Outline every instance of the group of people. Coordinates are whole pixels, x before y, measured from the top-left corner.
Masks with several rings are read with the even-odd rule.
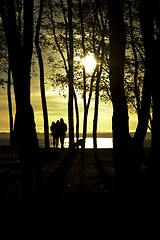
[[[54,122],[52,122],[52,124],[50,128],[51,132],[51,134],[53,137],[53,146],[54,148],[58,148],[59,142],[59,138],[60,140],[61,148],[64,148],[64,143],[65,135],[67,130],[67,126],[65,122],[64,124],[64,121],[62,117],[59,121],[58,119],[56,123]]]

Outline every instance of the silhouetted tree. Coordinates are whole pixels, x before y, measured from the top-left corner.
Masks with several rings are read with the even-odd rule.
[[[147,131],[149,118],[150,114],[151,96],[151,92],[152,86],[151,82],[153,81],[154,75],[154,49],[153,51],[154,45],[154,23],[153,8],[152,10],[153,5],[148,4],[148,2],[144,1],[142,1],[140,7],[140,12],[139,14],[140,18],[141,26],[143,41],[145,52],[145,73],[143,87],[142,96],[141,107],[139,113],[139,119],[135,134],[133,138],[132,147],[132,153],[133,161],[132,173],[135,177],[139,175],[141,166],[141,162],[143,158],[143,144]]]
[[[0,72],[3,73],[7,73],[8,69],[8,57],[7,46],[4,30],[2,22],[0,22]],[[1,75],[0,81],[0,85],[2,86],[7,83],[4,79],[3,80]]]
[[[72,5],[72,1],[67,1],[67,6],[65,6],[63,0],[61,0],[60,5],[65,24],[65,30],[64,43],[62,48],[60,40],[59,42],[56,33],[55,22],[53,18],[53,11],[51,2],[50,1],[50,0],[48,1],[51,15],[50,19],[51,19],[53,33],[56,45],[57,48],[61,56],[64,67],[66,74],[66,75],[65,79],[68,86],[69,91],[68,94],[68,113],[69,133],[69,148],[72,149],[74,148],[74,123],[73,118],[74,120],[73,111],[73,98],[75,99],[75,103],[77,122],[77,126],[76,128],[77,132],[76,134],[78,139],[79,135],[79,115],[77,99],[73,83],[73,50],[74,52],[73,45],[73,34]],[[59,81],[61,82],[63,78]]]
[[[132,113],[136,113],[138,115],[141,105],[141,100],[142,90],[144,75],[144,52],[143,43],[139,18],[139,7],[140,1],[122,1],[123,5],[124,17],[125,22],[126,38],[126,51],[125,58],[124,81],[124,88],[128,106],[128,110]],[[106,56],[104,59],[104,65],[102,75],[101,74],[100,95],[101,99],[106,102],[111,100],[109,85],[109,81],[106,81],[106,77],[108,73],[109,66],[108,68],[109,60],[108,62],[107,52],[109,52],[109,48],[106,44],[105,53],[106,51]],[[102,76],[104,71],[106,72],[106,76]],[[105,43],[107,38],[107,34],[105,36]],[[108,29],[106,29],[106,33],[108,34]]]
[[[83,64],[83,90],[84,88],[83,92],[83,96],[84,112],[83,129],[83,135],[84,145],[85,143],[87,127],[87,112],[88,114],[87,110],[86,97],[86,74],[85,67]],[[78,0],[79,11],[79,15],[81,26],[81,37],[82,45],[83,57],[84,59],[86,55],[85,40],[84,23],[83,14],[82,1],[80,0]]]
[[[113,106],[113,118],[112,122],[113,134],[113,156],[115,172],[115,176],[117,181],[118,190],[126,190],[128,182],[128,162],[129,140],[128,113],[127,103],[124,91],[124,72],[125,50],[125,46],[126,42],[125,37],[125,32],[122,7],[121,1],[117,0],[108,0],[107,3],[108,7],[109,23],[109,29],[110,51],[110,80],[111,94]]]
[[[83,126],[83,135],[84,143],[86,138],[87,132],[87,124],[88,114],[92,96],[93,95],[96,83],[94,86],[95,79],[99,79],[96,77],[97,72],[97,68],[91,73],[87,73],[84,65],[80,64],[81,59],[82,59],[86,56],[88,52],[93,52],[99,62],[101,55],[102,41],[97,30],[100,24],[99,18],[96,7],[96,4],[85,1],[73,1],[74,11],[73,19],[74,33],[74,69],[73,67],[74,75],[74,87],[77,93],[81,93],[83,100],[84,109]],[[66,60],[66,55],[68,59],[68,54],[68,31],[68,19],[66,13],[67,9],[65,5],[64,7],[63,1],[61,1],[62,15],[63,13],[64,23],[60,22],[55,20],[52,24],[54,29],[54,36],[57,47],[61,55],[62,60],[58,66],[56,61],[56,67],[61,67],[61,62],[63,62],[67,74],[68,76],[68,66]],[[53,85],[57,86],[58,84],[62,84],[62,86],[65,86],[65,78],[68,85],[68,78],[66,79],[62,74],[58,73],[53,79]],[[92,10],[92,14],[88,14],[86,10],[89,6]],[[101,21],[103,17],[105,24],[106,22],[106,12],[103,16],[101,14]],[[104,35],[103,30],[104,27],[102,23],[100,33],[101,31],[101,35]],[[94,124],[94,132],[97,128],[97,124]],[[56,5],[57,11],[59,10],[58,5]],[[78,112],[77,107],[76,108],[76,112]],[[97,91],[98,95],[98,100],[99,94]],[[100,74],[99,78],[100,81]],[[74,95],[75,97],[75,90]],[[56,20],[56,14],[55,17]]]
[[[40,2],[40,6],[38,19],[36,28],[35,43],[36,48],[37,52],[39,65],[40,71],[40,87],[41,91],[42,107],[43,111],[44,125],[44,131],[45,147],[46,152],[49,148],[49,132],[48,115],[47,106],[45,92],[44,75],[44,66],[43,59],[39,42],[40,29],[41,25],[43,10],[44,0],[41,0]]]
[[[13,133],[13,119],[12,106],[11,89],[11,71],[8,56],[7,50],[7,46],[2,24],[0,24],[0,71],[1,73],[5,73],[8,72],[8,77],[6,81],[3,77],[2,80],[0,77],[0,85],[2,85],[2,87],[6,87],[4,86],[7,85],[7,90],[8,104],[9,116],[10,134],[10,144],[11,146],[14,142]],[[7,67],[8,65],[8,69],[7,71]]]
[[[136,104],[138,117],[139,119],[140,107],[140,92],[138,86],[137,80],[138,74],[138,58],[136,49],[136,45],[134,39],[135,35],[134,37],[134,31],[132,15],[132,8],[131,1],[129,0],[126,2],[128,3],[129,15],[130,30],[131,40],[131,44],[134,57],[134,63],[135,67],[134,76],[134,89],[136,101]]]
[[[10,63],[8,63],[8,77],[7,88],[8,104],[9,115],[10,129],[10,145],[11,147],[14,143],[14,134],[13,123],[13,119],[12,106],[11,91],[11,74]]]
[[[97,75],[96,83],[95,98],[95,105],[94,112],[93,127],[93,143],[94,149],[97,149],[97,131],[98,117],[98,113],[99,97],[99,90],[100,80],[101,70],[98,66]]]
[[[91,99],[93,91],[93,85],[94,79],[96,72],[96,68],[92,75],[90,81],[90,86],[88,100],[87,99],[87,76],[84,64],[82,67],[83,69],[83,77],[82,75],[83,81],[83,90],[82,90],[84,110],[83,127],[83,136],[84,144],[85,146],[85,142],[87,134],[87,122],[89,109],[91,101]],[[85,2],[81,3],[83,2],[80,0],[78,0],[78,7],[80,23],[80,30],[81,42],[82,54],[82,58],[85,58],[88,52],[86,49],[86,41],[85,32],[84,15]],[[93,26],[93,31],[94,33],[95,25],[95,21],[93,20],[94,21]],[[96,39],[92,40],[94,41]],[[92,37],[94,38],[94,36]],[[94,50],[95,52],[95,49]],[[97,85],[98,87],[98,84]]]
[[[149,10],[148,5],[149,7],[148,2],[144,1],[142,1],[142,3],[139,8],[139,14],[140,18],[142,35],[145,52],[145,73],[142,94],[141,107],[139,111],[139,116],[136,131],[133,138],[132,145],[131,157],[133,158],[132,163],[132,176],[135,176],[133,181],[137,182],[137,187],[138,185],[138,177],[140,172],[141,164],[143,157],[143,144],[147,131],[149,118],[150,114],[151,94],[151,84],[153,77],[153,54],[154,32],[154,25],[152,13]]]
[[[68,10],[68,19],[69,37],[69,57],[68,62],[69,68],[68,72],[69,88],[69,93],[68,108],[69,126],[69,147],[70,149],[74,149],[74,130],[73,113],[73,92],[74,94],[73,85],[73,31],[72,14],[72,0],[67,0]]]
[[[18,13],[14,1],[2,0],[0,3],[0,11],[7,41],[8,50],[9,54],[10,67],[12,71],[13,80],[15,96],[16,104],[16,110],[15,125],[16,139],[19,150],[19,158],[21,163],[22,181],[22,197],[25,204],[30,205],[32,201],[33,185],[33,174],[32,170],[33,164],[32,159],[32,152],[33,150],[38,157],[39,149],[38,142],[36,132],[34,118],[34,114],[33,109],[30,102],[30,73],[31,63],[33,44],[33,1],[24,0],[24,4],[23,15],[24,24],[23,28],[19,28],[19,24],[17,24],[17,16],[20,17],[20,13]]]
[[[100,81],[103,68],[104,56],[105,47],[105,43],[104,39],[106,35],[107,17],[108,16],[103,17],[102,10],[102,6],[104,5],[101,5],[99,0],[96,0],[96,7],[97,11],[95,11],[96,16],[96,20],[98,25],[100,29],[100,33],[101,40],[98,48],[97,51],[96,51],[94,46],[94,51],[96,52],[97,60],[97,69],[96,67],[97,73],[96,79],[95,96],[95,105],[94,112],[93,129],[93,144],[95,149],[97,149],[97,134],[98,116],[98,111],[99,99],[100,85]],[[99,21],[98,11],[99,10],[100,19]],[[95,40],[93,38],[93,44]]]
[[[160,9],[160,2],[159,0],[155,0],[151,7],[148,3],[147,5],[148,2],[142,1],[143,13],[144,38],[144,43],[147,49],[146,54],[147,52],[150,57],[151,62],[152,61],[148,67],[148,71],[150,71],[150,85],[152,100],[152,106],[153,104],[152,111],[153,109],[152,116],[152,137],[151,148],[150,165],[150,169],[152,184],[152,191],[154,191],[154,193],[158,194],[159,182],[160,179],[159,174],[159,169],[160,165],[159,160],[159,147],[160,125],[160,96],[158,87],[159,77],[159,63],[158,59],[160,54],[160,19],[159,15]]]

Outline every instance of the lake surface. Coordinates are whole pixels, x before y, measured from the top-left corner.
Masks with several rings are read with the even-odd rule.
[[[97,148],[113,148],[113,142],[112,138],[97,138]],[[86,138],[86,141],[85,148],[93,148],[93,138]],[[69,146],[69,138],[65,138],[64,145],[65,148],[68,148]],[[50,142],[50,145],[52,148],[53,144],[52,139]],[[40,145],[40,140],[39,143]]]
[[[113,139],[110,137],[106,137],[102,138],[97,138],[97,146],[98,148],[107,149],[113,148]],[[0,145],[3,145],[8,146],[9,144],[9,133],[0,133]],[[93,138],[89,137],[87,138],[86,139],[86,148],[93,148]],[[40,147],[44,147],[44,141],[43,134],[38,134],[39,145]],[[144,147],[150,147],[151,145],[151,140],[149,139],[145,139],[144,143]],[[69,144],[69,138],[65,138],[64,145],[65,148],[68,148]],[[53,143],[51,135],[50,138],[50,147],[53,147]]]

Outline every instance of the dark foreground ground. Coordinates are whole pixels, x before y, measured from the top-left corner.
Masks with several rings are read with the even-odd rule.
[[[78,208],[82,206],[89,209],[102,204],[105,196],[116,191],[114,176],[114,170],[112,158],[112,149],[98,149],[98,155],[95,155],[93,149],[87,149],[82,152],[81,149],[69,155],[68,149],[55,149],[51,148],[49,152],[45,154],[44,149],[41,149],[42,174],[41,199],[49,205],[50,204],[55,203],[57,212],[66,207]],[[0,188],[1,198],[7,206],[11,208],[21,206],[21,177],[20,164],[18,160],[16,147],[4,147],[0,146]],[[146,169],[147,159],[146,157],[142,165],[142,175],[145,175]],[[145,155],[147,156],[149,150],[145,148]],[[36,197],[36,191],[34,191],[34,200]]]
[[[41,149],[42,175],[42,185],[43,199],[49,202],[53,200],[49,200],[52,198],[56,199],[56,197],[61,198],[73,198],[77,199],[82,198],[81,200],[87,201],[86,204],[93,204],[98,200],[94,197],[96,194],[98,199],[106,192],[114,191],[114,172],[112,158],[112,150],[98,150],[99,161],[97,162],[92,149],[87,149],[84,153],[79,150],[72,154],[69,154],[68,149],[52,149],[47,153],[44,152],[44,149]],[[17,152],[16,148],[6,147],[0,147],[0,188],[6,203],[10,206],[13,207],[21,205],[21,199],[20,164],[18,159]],[[92,194],[94,200],[92,201],[88,198],[92,198]]]
[[[0,230],[2,236],[2,231],[6,228],[4,236],[7,238],[8,232],[12,237],[20,234],[20,239],[32,239],[34,231],[36,238],[39,237],[46,239],[61,239],[65,237],[70,237],[74,239],[85,238],[92,239],[93,237],[99,239],[108,238],[110,233],[111,238],[118,235],[120,237],[126,235],[127,239],[134,235],[140,237],[140,230],[144,236],[153,223],[155,230],[158,223],[159,215],[159,200],[156,206],[154,196],[147,192],[148,181],[147,176],[147,165],[149,149],[145,149],[145,157],[142,166],[140,183],[140,190],[138,194],[130,194],[122,195],[116,192],[113,163],[112,158],[112,149],[98,149],[98,155],[95,155],[93,149],[87,149],[83,152],[80,150],[69,155],[68,149],[58,150],[51,149],[47,154],[41,148],[42,176],[42,181],[40,193],[38,195],[36,191],[35,176],[34,177],[33,205],[23,207],[21,197],[21,172],[16,149],[14,148],[0,146]],[[142,199],[141,191],[146,193]],[[153,230],[152,235],[156,232]],[[98,235],[94,234],[98,231]]]

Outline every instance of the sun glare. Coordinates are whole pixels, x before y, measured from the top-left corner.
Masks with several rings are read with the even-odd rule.
[[[96,61],[93,54],[89,53],[83,60],[82,58],[82,63],[85,67],[86,72],[90,73],[91,72],[95,69],[96,65]]]

